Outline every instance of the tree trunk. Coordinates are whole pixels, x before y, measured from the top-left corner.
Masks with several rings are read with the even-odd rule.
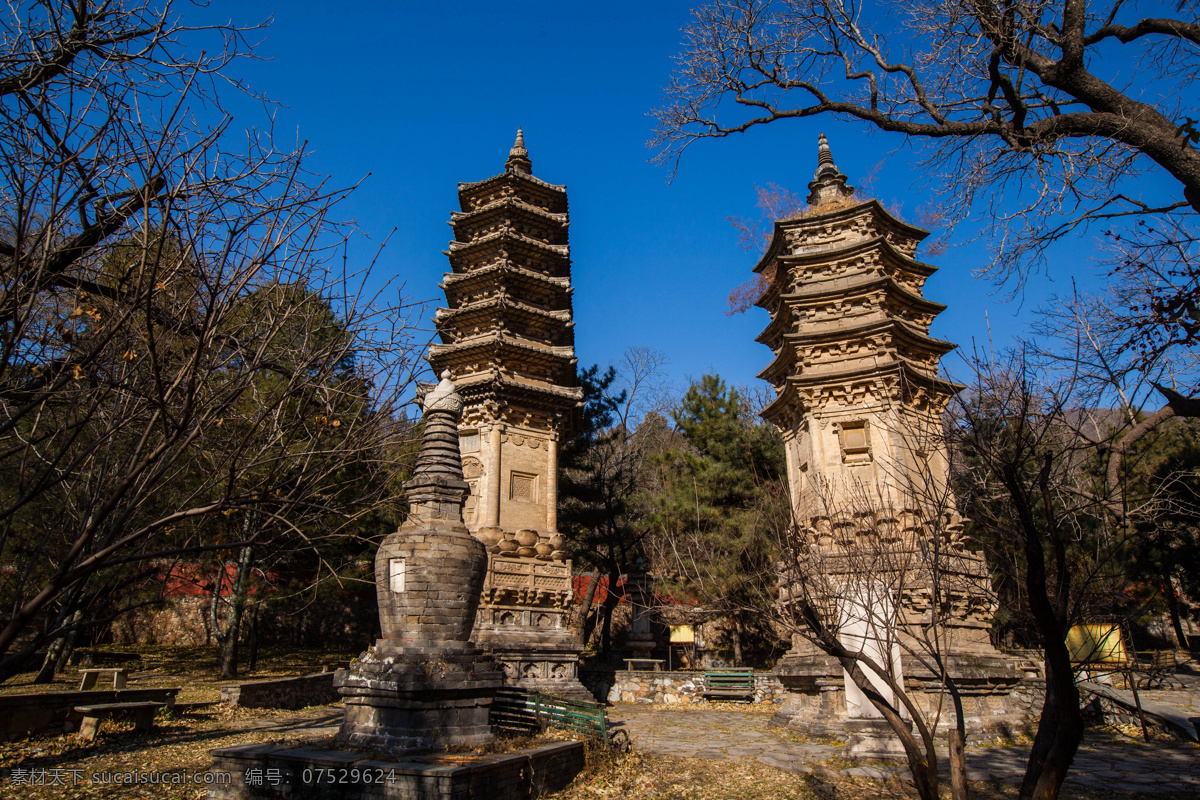
[[[206,646],[210,646],[214,637],[219,644],[221,640],[219,613],[219,606],[221,602],[221,594],[224,586],[227,570],[226,562],[222,561],[218,566],[211,592],[211,597],[208,628],[206,632]]]
[[[1173,582],[1169,574],[1164,574],[1162,580],[1163,591],[1167,602],[1173,629],[1177,639],[1178,647],[1183,650],[1189,650],[1188,638],[1183,630],[1178,596],[1175,591]]]
[[[588,577],[588,583],[584,599],[580,604],[580,624],[578,644],[586,646],[594,626],[588,624],[592,606],[599,586],[599,569],[592,571]]]
[[[248,658],[247,671],[252,674],[257,669],[257,662],[259,642],[259,628],[258,624],[261,602],[254,605],[250,620],[250,649]]]
[[[1062,698],[1062,680],[1051,675],[1053,668],[1047,658],[1047,677],[1046,696],[1035,740],[1030,752],[1026,775],[1019,794],[1020,800],[1056,800],[1081,739],[1083,727],[1078,700],[1078,690],[1074,691],[1074,703],[1071,697]],[[1072,675],[1070,679],[1071,689],[1075,689]]]
[[[744,666],[743,642],[740,624],[736,614],[730,614],[730,638],[733,651],[733,666],[738,667]]]
[[[969,796],[969,789],[966,776],[965,727],[965,717],[961,698],[955,686],[952,682],[949,687],[955,711],[955,726],[948,733],[950,776],[951,793],[953,800],[966,800]]]
[[[33,681],[34,684],[46,684],[52,682],[60,661],[64,654],[69,654],[68,644],[75,636],[74,630],[60,636],[50,643],[41,668]],[[82,610],[75,610],[65,622],[69,625],[77,624],[82,618]]]
[[[1057,519],[1053,516],[1049,485],[1051,458],[1045,455],[1038,479],[1042,508],[1035,509],[1034,501],[1011,465],[1004,470],[1003,478],[1015,505],[1023,536],[1023,548],[1026,559],[1026,596],[1043,643],[1046,683],[1046,693],[1042,712],[1019,795],[1019,800],[1056,800],[1082,739],[1083,725],[1079,694],[1065,640],[1067,631],[1065,623],[1070,587],[1066,571],[1063,540],[1059,534]],[[1044,543],[1048,543],[1053,549],[1057,571],[1052,582],[1047,570]],[[1045,514],[1045,533],[1035,517],[1040,514]]]
[[[603,611],[603,622],[601,644],[601,651],[607,656],[612,652],[611,630],[612,624],[612,614],[619,602],[620,598],[617,587],[620,576],[619,570],[610,567],[606,597],[602,605]]]
[[[244,545],[240,551],[230,596],[230,601],[222,643],[221,678],[237,678],[237,664],[241,622],[245,606],[251,567],[252,549],[251,545]]]

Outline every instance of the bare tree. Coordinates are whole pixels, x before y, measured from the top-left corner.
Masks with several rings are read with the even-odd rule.
[[[645,534],[641,521],[645,511],[636,500],[645,478],[648,441],[656,414],[669,403],[670,390],[663,373],[667,358],[652,348],[640,346],[627,349],[616,367],[611,365],[602,375],[597,366],[584,371],[581,376],[584,393],[584,426],[563,449],[560,485],[560,527],[569,534],[569,546],[575,559],[593,570],[583,605],[581,622],[585,643],[594,625],[589,625],[588,616],[603,573],[608,578],[607,591],[600,613],[602,650],[610,650],[612,614],[621,597],[616,587],[621,576],[635,561]]]
[[[197,553],[231,550],[261,541],[263,532],[218,524],[229,515],[254,513],[280,535],[309,537],[314,519],[352,524],[354,514],[380,498],[355,496],[363,474],[386,469],[380,455],[396,429],[390,422],[417,356],[403,308],[363,294],[364,269],[349,270],[334,258],[347,233],[329,220],[329,210],[345,191],[328,189],[303,172],[301,150],[277,150],[268,134],[250,132],[240,150],[231,149],[231,120],[222,111],[217,87],[238,82],[225,70],[246,48],[246,30],[229,25],[194,29],[177,18],[171,4],[75,2],[8,4],[0,49],[0,460],[0,678],[10,676],[40,645],[98,619],[70,622],[88,598],[105,597],[145,565]]]
[[[1060,5],[1032,2],[921,2],[904,6],[843,0],[720,0],[695,10],[663,106],[655,110],[657,161],[675,165],[686,148],[699,139],[723,137],[782,119],[832,115],[925,142],[923,171],[939,190],[946,219],[953,224],[973,212],[987,221],[996,257],[986,272],[996,279],[1022,282],[1044,262],[1046,246],[1101,221],[1112,224],[1171,215],[1191,226],[1200,207],[1200,158],[1183,117],[1197,72],[1200,35],[1193,6],[1178,6],[1178,19],[1139,15],[1139,3],[1068,0]],[[1162,170],[1180,183],[1175,197],[1145,198],[1137,179],[1149,169]],[[1152,97],[1139,88],[1149,81],[1156,87]]]
[[[956,672],[955,654],[989,644],[977,638],[997,600],[984,560],[974,550],[983,547],[994,570],[1019,580],[1018,604],[1028,610],[1045,662],[1047,689],[1021,792],[1023,798],[1056,798],[1070,768],[1083,732],[1079,693],[1065,639],[1070,626],[1098,618],[1136,617],[1143,608],[1128,603],[1128,556],[1138,545],[1138,524],[1149,524],[1175,501],[1163,485],[1132,493],[1127,476],[1140,456],[1138,444],[1160,425],[1132,404],[1152,399],[1153,387],[1134,388],[1094,368],[1101,356],[1086,357],[1088,341],[1075,333],[1079,362],[1069,371],[1058,358],[1042,364],[1019,352],[1002,361],[972,360],[972,385],[953,403],[947,426],[904,432],[904,452],[892,462],[875,461],[884,477],[878,487],[850,481],[837,487],[821,475],[809,475],[804,504],[798,508],[764,502],[755,505],[756,525],[773,535],[782,566],[781,604],[765,589],[739,596],[744,611],[767,615],[841,664],[848,680],[898,737],[922,797],[938,796],[936,734],[943,730],[950,746],[951,788],[955,797],[966,797],[964,694],[969,693]],[[720,563],[698,523],[695,530],[676,525],[668,544],[685,579],[713,609],[730,601]],[[1098,408],[1100,401],[1118,396],[1127,401],[1117,410]],[[743,586],[768,586],[762,574],[744,575]],[[922,691],[914,691],[913,668],[927,676]],[[903,488],[897,496],[883,496],[882,483]],[[938,452],[953,455],[949,468],[938,464]],[[970,521],[964,529],[959,507]]]
[[[966,642],[960,641],[963,617],[985,610],[992,604],[983,560],[966,549],[954,507],[891,509],[861,485],[837,492],[826,489],[818,494],[825,500],[804,529],[789,527],[782,546],[787,565],[781,585],[782,605],[789,627],[838,660],[855,687],[897,735],[922,798],[938,797],[938,761],[935,746],[937,732],[944,731],[948,742],[952,796],[966,798],[965,760],[965,713],[953,661]],[[933,676],[932,683],[913,680],[913,672]]]
[[[664,414],[674,403],[674,390],[666,376],[665,369],[670,361],[665,354],[649,346],[639,345],[627,348],[615,366],[615,386],[625,397],[624,402],[619,404],[615,415],[617,424],[623,428],[629,436],[635,435],[638,427],[648,414]]]
[[[741,575],[739,593],[728,592],[727,559],[713,549],[718,544],[702,525],[703,508],[695,508],[696,526],[679,525],[655,539],[660,561],[673,563],[681,583],[697,595],[706,610],[721,610],[768,619],[779,629],[798,636],[835,660],[845,672],[849,713],[856,722],[880,721],[897,738],[921,798],[939,797],[937,735],[944,731],[949,744],[953,797],[965,799],[965,712],[955,676],[954,656],[972,643],[963,620],[987,611],[992,602],[984,561],[969,550],[948,484],[929,467],[931,460],[907,459],[917,470],[902,472],[891,464],[892,482],[905,487],[905,501],[897,507],[872,487],[853,481],[842,486],[816,475],[804,495],[804,507],[792,508],[786,487],[764,487],[742,524],[758,529],[773,545],[774,558],[741,563],[757,564],[758,572]],[[908,442],[914,453],[928,453],[945,444]]]
[[[956,485],[971,535],[986,548],[995,573],[1015,581],[1014,594],[1030,617],[1044,658],[1047,689],[1020,797],[1055,798],[1070,767],[1083,732],[1076,677],[1065,642],[1070,626],[1087,621],[1137,618],[1143,609],[1129,602],[1129,558],[1143,546],[1142,529],[1173,509],[1170,485],[1142,482],[1142,490],[1130,490],[1143,446],[1170,418],[1194,414],[1193,402],[1143,381],[1139,373],[1116,370],[1117,357],[1090,334],[1089,320],[1080,317],[1074,327],[1063,331],[1073,343],[1074,360],[1065,363],[1059,347],[1054,358],[1037,359],[1031,348],[994,358],[974,357],[970,362],[974,380],[955,404],[950,434]],[[1140,407],[1164,393],[1169,403],[1154,413],[1143,413]]]

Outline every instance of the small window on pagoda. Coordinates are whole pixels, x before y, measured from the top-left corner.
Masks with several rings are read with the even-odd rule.
[[[870,446],[867,426],[865,421],[843,422],[840,428],[840,436],[842,453],[844,463],[870,461]]]
[[[511,474],[510,489],[510,500],[525,502],[537,502],[537,475],[514,472]]]
[[[480,437],[478,431],[468,431],[460,434],[460,451],[464,453],[469,452],[477,452],[480,448]]]

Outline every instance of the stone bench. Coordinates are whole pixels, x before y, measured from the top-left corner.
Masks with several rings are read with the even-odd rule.
[[[99,676],[111,674],[113,681],[113,689],[120,690],[127,688],[128,674],[128,668],[87,668],[78,670],[82,677],[79,691],[87,691],[96,687]]]
[[[126,652],[94,650],[86,649],[77,649],[72,652],[68,662],[71,666],[90,667],[106,664],[116,664],[124,662],[141,662],[141,655],[133,652]]]
[[[132,714],[134,719],[136,732],[152,731],[154,716],[167,704],[156,702],[125,702],[78,706],[73,709],[84,716],[80,726],[79,735],[86,742],[94,739],[98,731],[100,723],[103,719]]]
[[[12,741],[31,734],[69,733],[78,730],[81,715],[73,709],[81,706],[130,702],[160,702],[172,709],[179,687],[112,690],[66,691],[0,695],[0,741]]]

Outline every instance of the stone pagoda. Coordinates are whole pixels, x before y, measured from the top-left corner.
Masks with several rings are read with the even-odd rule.
[[[488,563],[484,546],[468,533],[461,517],[466,490],[458,448],[457,421],[463,405],[446,371],[440,383],[424,397],[424,433],[413,476],[405,485],[411,511],[400,529],[384,539],[375,557],[375,577],[382,636],[372,648],[335,676],[347,708],[338,738],[351,746],[402,752],[488,742],[492,737],[488,718],[493,697],[503,681],[499,667],[470,640]]]
[[[771,322],[757,339],[772,349],[775,360],[758,375],[775,386],[776,398],[761,414],[783,433],[790,494],[798,529],[819,568],[839,574],[825,575],[827,586],[847,588],[856,597],[880,584],[850,558],[850,550],[863,547],[884,554],[925,552],[932,535],[946,556],[937,561],[943,600],[954,606],[944,630],[951,673],[966,697],[968,723],[974,729],[1015,727],[1020,721],[1008,695],[1021,674],[989,642],[992,605],[984,560],[967,548],[948,483],[948,462],[942,434],[942,413],[961,387],[939,376],[939,360],[956,346],[929,336],[930,323],[945,307],[922,296],[922,287],[937,269],[914,258],[918,245],[929,233],[900,221],[873,199],[859,200],[835,164],[825,135],[819,136],[817,172],[809,186],[809,211],[776,223],[769,248],[755,269],[767,285],[757,304],[770,312]],[[854,685],[847,687],[840,664],[799,635],[775,670],[790,693],[775,721],[815,733],[845,734],[847,716],[874,715]],[[913,624],[930,614],[929,570],[906,582],[899,598],[883,598],[883,604],[898,603],[899,618]],[[922,702],[936,702],[938,681],[915,660],[902,657],[904,682],[926,686]],[[854,525],[860,526],[848,550],[839,543]],[[854,627],[853,614],[838,624]],[[903,642],[903,624],[892,631]],[[786,603],[787,579],[781,585]]]
[[[502,174],[479,182],[458,184],[461,211],[450,215],[454,238],[446,252],[451,268],[441,284],[448,304],[434,315],[440,343],[430,346],[429,359],[436,372],[450,371],[466,406],[459,427],[464,476],[469,488],[464,514],[467,527],[489,550],[489,563],[475,635],[476,641],[499,658],[509,684],[580,697],[587,693],[577,678],[579,648],[568,625],[572,600],[571,563],[565,559],[556,523],[558,445],[577,423],[582,406],[582,391],[577,385],[572,312],[566,188],[536,179],[520,130]]]

